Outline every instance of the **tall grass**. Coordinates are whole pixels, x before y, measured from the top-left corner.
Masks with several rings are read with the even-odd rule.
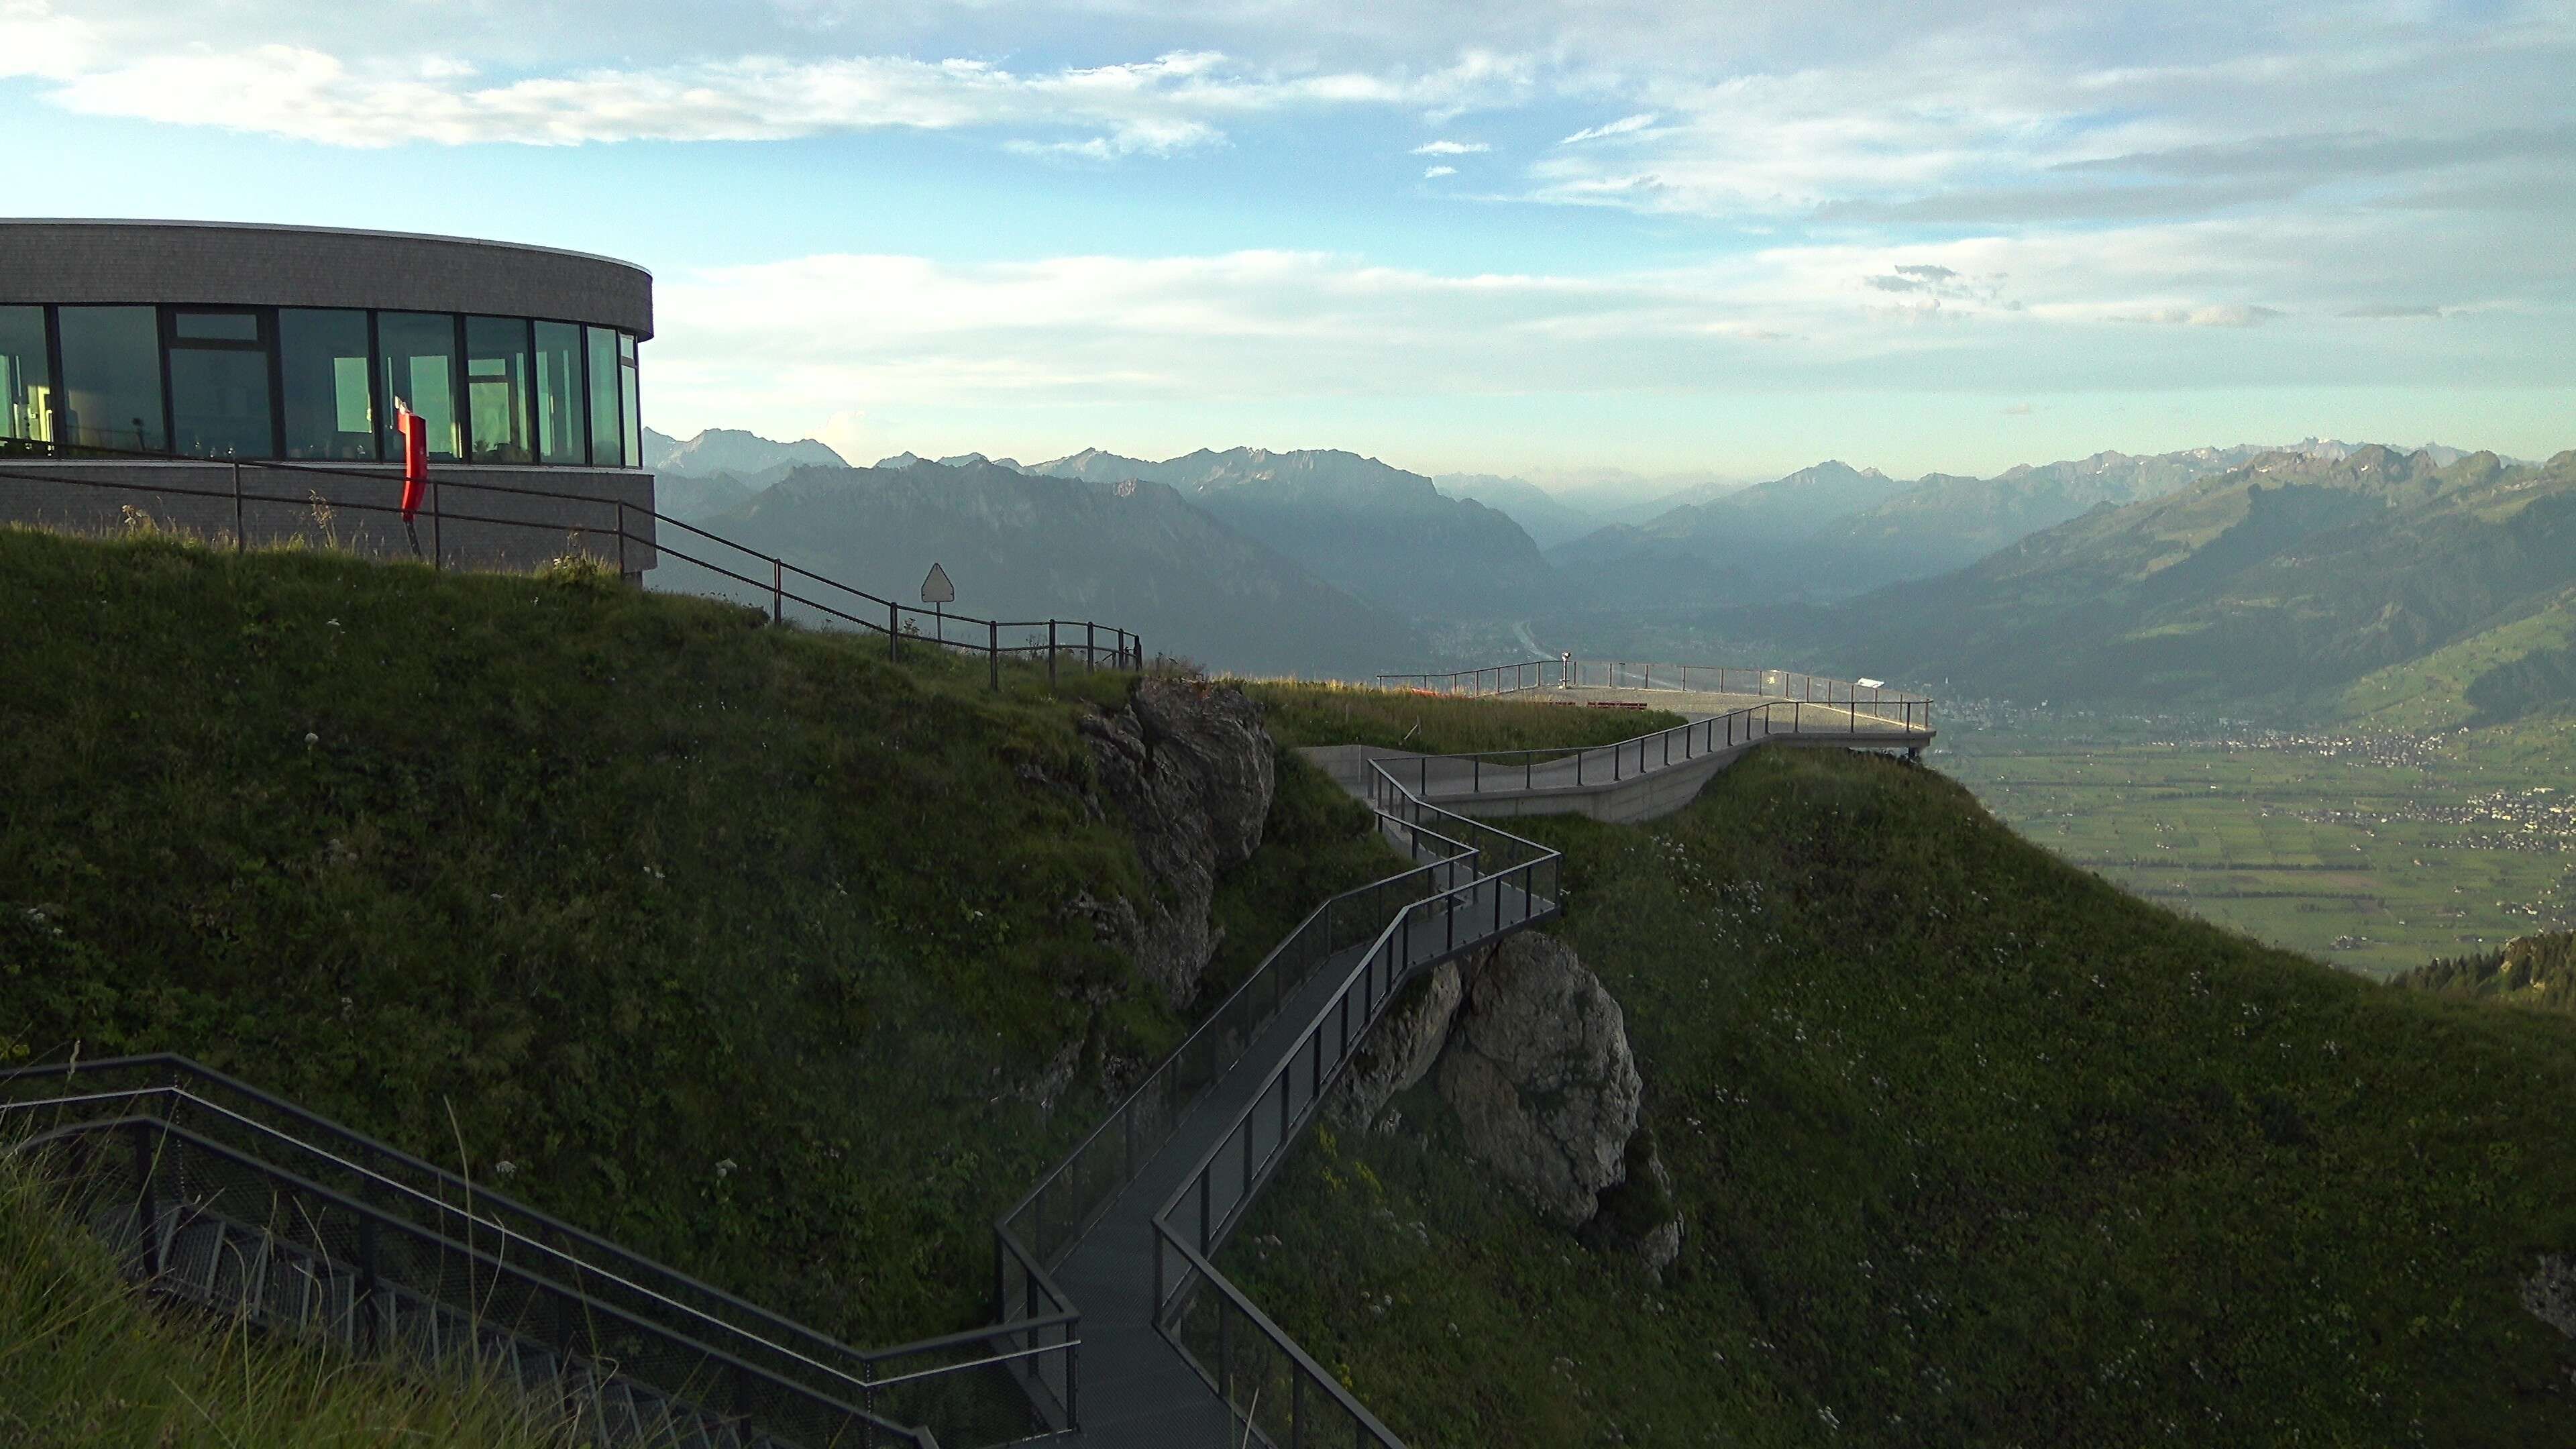
[[[355,1361],[317,1341],[271,1337],[232,1319],[154,1307],[122,1276],[106,1245],[67,1215],[62,1185],[50,1180],[41,1160],[0,1151],[0,1443],[15,1449],[274,1449],[573,1449],[580,1441],[567,1414],[540,1404],[507,1380],[463,1364],[443,1373]]]

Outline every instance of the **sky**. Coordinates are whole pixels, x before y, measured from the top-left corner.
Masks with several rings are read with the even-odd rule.
[[[712,425],[823,439],[859,462],[900,451],[1048,458],[1093,445],[1150,458],[1227,445],[1351,448],[1416,470],[1546,474],[1584,468],[1765,478],[1831,456],[1901,474],[2308,436],[2481,447],[2538,458],[2576,445],[2576,7],[2565,0],[2350,4],[2214,0],[2070,4],[1476,0],[817,0],[318,3],[314,0],[0,0],[0,74],[15,215],[195,218],[421,230],[574,248],[638,262],[656,275],[657,334],[642,352],[646,421],[678,436]]]

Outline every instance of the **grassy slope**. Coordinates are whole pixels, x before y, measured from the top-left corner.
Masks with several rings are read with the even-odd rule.
[[[0,1443],[32,1449],[377,1449],[429,1445],[468,1449],[572,1449],[570,1426],[548,1419],[528,1400],[498,1383],[415,1378],[339,1361],[315,1349],[275,1344],[255,1334],[149,1310],[120,1279],[105,1246],[62,1216],[48,1188],[22,1158],[0,1156]]]
[[[1545,1227],[1463,1161],[1436,1093],[1411,1093],[1397,1135],[1314,1143],[1231,1252],[1253,1295],[1416,1445],[1712,1444],[2545,1443],[2576,1437],[2567,1342],[2516,1306],[2516,1282],[2541,1252],[2576,1248],[2576,1022],[2380,988],[2135,901],[1999,827],[1954,783],[1880,759],[1768,751],[1718,778],[1692,809],[1646,829],[1528,821],[1569,852],[1569,914],[1561,928],[1620,999],[1648,1081],[1648,1108],[1690,1225],[1682,1264],[1663,1287]]]
[[[2346,720],[2368,729],[2443,730],[2480,720],[2480,708],[2470,696],[2481,680],[2517,662],[2576,646],[2576,589],[2532,611],[2401,664],[2388,666],[2358,679],[2315,711],[2320,717]]]
[[[1183,1026],[1063,909],[1073,895],[1140,889],[1133,843],[1066,792],[1022,775],[1088,776],[1071,705],[1022,676],[997,700],[974,664],[893,664],[853,642],[759,627],[745,609],[621,591],[594,578],[457,577],[302,553],[235,557],[163,542],[100,544],[0,531],[0,857],[0,1061],[177,1049],[508,1189],[538,1205],[862,1342],[887,1342],[981,1320],[991,1219],[1094,1117],[1096,1093],[1040,1111],[1035,1085],[1063,1052],[1150,1060]],[[1292,770],[1269,847],[1242,875],[1300,900],[1226,891],[1230,972],[1322,895],[1380,869],[1359,808]]]
[[[1248,681],[1242,687],[1264,706],[1272,733],[1285,747],[1355,744],[1428,753],[1458,753],[1607,745],[1682,724],[1681,717],[1667,712],[1593,709],[1551,702],[1544,693],[1505,699],[1437,696],[1337,684]]]

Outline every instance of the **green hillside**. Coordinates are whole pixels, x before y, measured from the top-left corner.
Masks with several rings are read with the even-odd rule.
[[[1158,1056],[1184,1024],[1069,904],[1146,889],[1135,842],[1080,797],[1093,766],[1074,726],[1081,690],[1051,697],[1030,674],[989,695],[981,662],[885,661],[882,645],[765,627],[754,610],[636,592],[580,568],[545,577],[457,576],[305,552],[236,556],[158,539],[103,543],[0,530],[0,1051],[0,1062],[180,1050],[725,1286],[863,1343],[888,1343],[983,1321],[993,1219],[1096,1114],[1102,1080]],[[1267,842],[1216,903],[1230,936],[1219,979],[1257,959],[1315,900],[1384,869],[1362,808],[1287,760]]]
[[[1646,1082],[1646,1113],[1689,1225],[1682,1257],[1665,1284],[1548,1227],[1462,1155],[1453,1115],[1429,1087],[1398,1099],[1399,1131],[1310,1143],[1228,1252],[1238,1282],[1416,1446],[1705,1445],[2543,1444],[2576,1441],[2571,1344],[2517,1302],[2541,1255],[2576,1248],[2576,1021],[2383,988],[2139,902],[2017,837],[1941,776],[1875,758],[1769,751],[1719,776],[1693,808],[1646,828],[1524,821],[1568,853],[1568,913],[1559,930],[1620,1000]]]

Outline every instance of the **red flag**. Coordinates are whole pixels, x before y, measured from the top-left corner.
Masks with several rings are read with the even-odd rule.
[[[401,441],[403,469],[402,516],[407,524],[411,523],[425,498],[428,480],[428,458],[425,420],[411,411],[406,403],[396,400],[394,427]]]

